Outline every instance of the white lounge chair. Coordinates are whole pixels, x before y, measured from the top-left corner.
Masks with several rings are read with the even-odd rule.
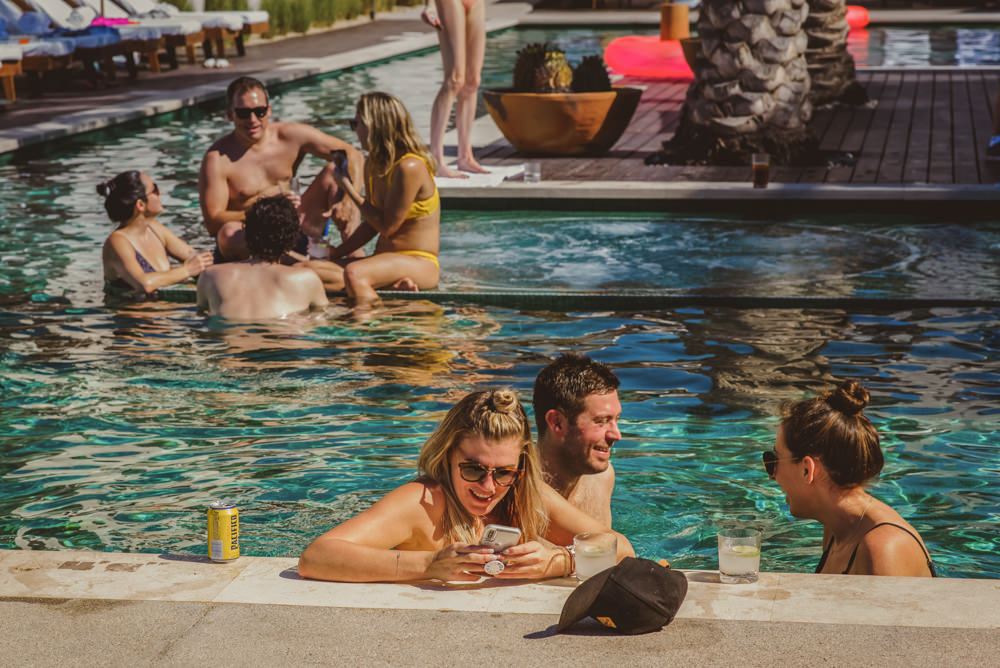
[[[112,26],[121,34],[122,42],[123,53],[140,52],[148,58],[152,72],[160,72],[159,50],[165,47],[171,67],[177,68],[175,48],[195,44],[205,38],[199,22],[181,19],[152,20],[135,24],[124,24]],[[100,0],[93,2],[86,0],[13,0],[26,3],[49,16],[57,26],[63,27],[76,17],[83,16],[88,23],[100,16]],[[117,17],[105,17],[128,19],[126,15],[122,14]],[[129,74],[135,76],[131,65]],[[106,15],[107,7],[110,3],[106,2]]]
[[[69,69],[77,44],[92,41],[81,37],[47,37],[26,33],[19,29],[19,21],[24,14],[8,0],[0,0],[0,43],[16,45],[22,52],[21,69],[28,76],[35,90],[40,89],[42,75],[47,72]]]
[[[171,4],[154,0],[114,0],[134,17],[181,16],[202,19],[209,40],[215,43],[218,57],[225,57],[223,37],[233,37],[239,56],[245,55],[242,34],[260,34],[269,31],[269,15],[267,11],[259,10],[208,11],[200,12],[182,12]],[[206,58],[211,58],[211,53],[206,49]],[[240,27],[235,26],[235,22],[241,22]],[[218,21],[225,22],[221,24],[214,23]]]
[[[23,0],[0,0],[0,8],[9,25],[15,25],[22,34],[31,35],[29,45],[32,49],[32,63],[37,69],[29,68],[28,60],[22,61],[22,68],[31,71],[43,72],[68,67],[70,60],[63,50],[67,48],[75,61],[81,62],[91,77],[95,77],[95,65],[102,65],[106,75],[112,81],[115,77],[113,57],[122,53],[121,34],[108,29],[88,30],[90,20],[78,15],[72,18],[68,34],[52,33],[52,25],[58,27],[47,14],[37,12]],[[133,62],[129,74],[135,69]]]
[[[171,67],[176,69],[177,63],[174,49],[181,47],[185,49],[188,61],[191,65],[196,62],[194,50],[197,45],[203,43],[206,38],[206,33],[202,21],[188,17],[145,17],[139,18],[130,16],[127,11],[111,0],[105,0],[103,4],[104,18],[128,20],[140,26],[156,28],[161,31]],[[70,4],[85,5],[94,10],[96,16],[100,16],[101,8],[101,0],[59,0]]]
[[[16,99],[16,93],[14,81],[14,77],[22,73],[22,69],[23,51],[20,44],[8,43],[0,43],[0,85],[2,85],[3,96],[8,103],[13,103]]]

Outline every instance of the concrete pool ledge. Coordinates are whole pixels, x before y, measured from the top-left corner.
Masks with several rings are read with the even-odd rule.
[[[587,209],[616,210],[636,210],[678,209],[687,201],[701,209],[706,207],[705,200],[710,199],[721,206],[760,203],[770,205],[824,202],[835,206],[842,205],[857,209],[857,203],[881,204],[895,208],[910,203],[920,209],[930,202],[954,207],[956,201],[967,203],[981,202],[991,211],[1000,197],[999,185],[949,184],[860,185],[856,184],[773,183],[767,189],[753,189],[751,182],[633,181],[551,181],[534,183],[511,181],[487,187],[464,187],[440,186],[441,196],[446,205],[462,209],[514,209],[583,207]]]
[[[215,564],[203,558],[186,555],[61,551],[0,551],[0,599],[90,599],[310,606],[328,608],[363,608],[558,615],[576,581],[566,578],[537,583],[486,580],[480,583],[433,584],[337,583],[300,579],[294,558],[244,557],[227,564]],[[815,622],[831,624],[982,629],[1000,629],[1000,580],[898,578],[765,572],[754,585],[721,585],[715,571],[686,571],[690,590],[676,618],[692,620],[736,620],[775,623]]]
[[[436,665],[456,661],[503,661],[519,665],[742,666],[809,665],[991,665],[1000,642],[1000,581],[829,576],[794,573],[764,573],[755,585],[721,585],[714,571],[686,571],[690,590],[674,622],[658,633],[622,637],[587,619],[565,635],[554,632],[559,612],[574,583],[568,579],[540,583],[426,584],[357,584],[310,581],[297,578],[295,558],[244,557],[227,565],[192,556],[71,551],[5,551],[0,551],[0,657],[6,665],[201,665],[226,658],[229,665]]]

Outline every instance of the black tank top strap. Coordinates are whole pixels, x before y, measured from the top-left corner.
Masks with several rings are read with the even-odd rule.
[[[815,570],[815,573],[820,573],[822,570],[828,557],[833,541],[832,535],[831,538],[827,545],[825,546],[819,562]]]
[[[928,553],[916,534],[905,527],[891,522],[882,522],[876,524],[863,534],[863,536],[878,528],[886,525],[895,527],[909,534],[917,543],[924,555],[930,573],[932,577],[937,577],[936,571]],[[860,541],[856,545],[853,551],[843,574],[848,574],[856,557],[857,552],[860,546]],[[826,553],[820,563],[825,562]]]

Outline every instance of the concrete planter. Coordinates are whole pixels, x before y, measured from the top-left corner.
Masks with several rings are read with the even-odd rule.
[[[605,92],[575,93],[516,93],[504,89],[483,91],[484,101],[493,120],[510,143],[519,151],[525,153],[568,155],[591,155],[603,153],[610,149],[621,136],[634,114],[642,93],[642,89],[624,87]]]

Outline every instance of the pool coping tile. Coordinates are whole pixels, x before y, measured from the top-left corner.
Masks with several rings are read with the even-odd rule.
[[[141,553],[34,551],[2,550],[0,554],[0,595],[10,597],[84,598],[202,602],[212,601],[249,563],[214,564],[207,559],[183,555],[154,555]]]
[[[368,609],[420,610],[558,615],[575,582],[571,579],[556,579],[544,582],[484,581],[477,583],[338,583],[299,578],[294,557],[244,557],[227,564],[215,564],[202,557],[183,555],[66,551],[34,551],[0,550],[0,598],[65,598],[226,603]],[[720,583],[716,571],[683,570],[689,581],[688,594],[678,613],[677,619],[911,627],[982,629],[1000,629],[1000,580],[906,578],[763,572],[755,585],[729,585]]]

